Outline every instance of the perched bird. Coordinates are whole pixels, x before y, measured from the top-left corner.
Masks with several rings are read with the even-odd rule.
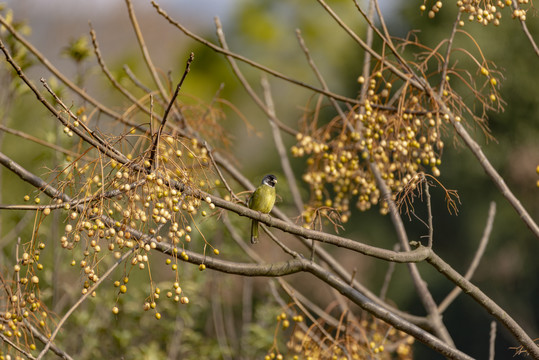
[[[270,174],[265,176],[262,181],[261,185],[254,191],[249,200],[249,208],[266,214],[270,213],[274,205],[276,197],[275,186],[277,182],[277,178],[275,176]],[[253,244],[257,243],[258,239],[259,229],[259,225],[257,220],[252,220],[251,229],[251,243]]]

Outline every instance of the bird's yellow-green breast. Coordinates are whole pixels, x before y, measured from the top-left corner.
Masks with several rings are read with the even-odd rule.
[[[267,213],[271,212],[275,202],[276,196],[275,186],[277,182],[276,176],[272,175],[266,175],[263,179],[261,185],[254,191],[249,200],[249,208],[258,211],[262,213]],[[252,219],[251,234],[251,242],[256,244],[258,237],[258,221]]]

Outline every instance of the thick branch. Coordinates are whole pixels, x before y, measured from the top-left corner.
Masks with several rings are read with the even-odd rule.
[[[373,302],[344,281],[317,265],[302,258],[298,258],[285,262],[264,265],[237,263],[212,258],[205,255],[186,251],[189,261],[198,264],[204,263],[207,267],[221,271],[249,276],[282,276],[302,271],[310,272],[341,292],[361,307],[394,326],[414,336],[448,357],[459,359],[468,359],[468,356],[459,352],[430,334],[390,312],[385,308]],[[539,358],[539,348],[517,323],[500,307],[479,289],[464,278],[434,253],[431,249],[423,247],[411,252],[398,253],[387,250],[369,247],[360,243],[370,251],[374,252],[372,256],[383,258],[388,255],[395,261],[415,261],[414,257],[426,258],[436,269],[460,287],[484,307],[509,329],[532,356]],[[63,194],[4,155],[0,152],[0,162],[21,177],[35,186],[43,189],[46,194],[52,197],[60,198],[70,201],[69,196]],[[252,217],[271,225],[277,219],[263,219],[267,217],[242,206],[214,197],[215,204],[239,211],[238,214],[246,216],[246,213],[252,213]],[[157,242],[151,237],[135,229],[130,229],[130,233],[137,239],[147,242],[154,242],[158,250],[171,255],[174,248],[171,244]],[[107,216],[99,216],[107,226],[115,227],[115,221]],[[311,234],[313,238],[324,235],[315,231],[300,228],[307,232],[301,236],[310,237],[306,234]],[[326,233],[332,239],[342,241],[352,241]],[[285,223],[283,230],[289,229],[295,231],[297,227]]]
[[[534,359],[539,359],[539,346],[531,339],[517,322],[512,318],[498,305],[485,294],[477,287],[463,277],[459,273],[446,263],[437,255],[432,251],[427,260],[431,265],[452,282],[458,285],[465,293],[473,298],[508,329],[523,346]]]
[[[448,345],[439,339],[417,326],[406,321],[384,308],[376,304],[342,280],[316,264],[306,259],[293,259],[285,262],[281,262],[273,264],[262,264],[238,263],[214,258],[189,251],[186,251],[188,258],[188,262],[195,264],[204,264],[207,268],[231,274],[246,276],[283,276],[293,274],[302,271],[310,273],[337,290],[346,297],[365,310],[377,317],[397,328],[413,336],[420,341],[445,356],[452,359],[472,359],[471,357]],[[157,249],[172,256],[173,252],[173,247],[169,244],[163,243],[159,243]]]

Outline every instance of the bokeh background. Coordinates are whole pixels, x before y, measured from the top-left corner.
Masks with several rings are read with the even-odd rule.
[[[497,202],[497,213],[490,241],[473,282],[513,316],[534,337],[539,337],[539,242],[500,194],[469,152],[449,130],[446,135],[440,181],[448,188],[457,190],[461,201],[458,216],[448,214],[441,189],[433,190],[435,250],[459,271],[465,272],[478,245],[486,220],[490,202]],[[220,16],[231,50],[313,85],[316,81],[297,43],[294,31],[300,29],[313,56],[332,91],[354,98],[361,89],[356,78],[361,74],[363,54],[315,2],[302,0],[286,1],[198,0],[158,2],[169,14],[193,31],[216,43],[214,16]],[[539,163],[539,93],[536,57],[517,22],[506,11],[499,27],[467,23],[464,28],[478,43],[487,59],[492,61],[505,77],[499,80],[506,111],[488,114],[492,139],[488,139],[478,127],[472,133],[490,160],[534,218],[539,220],[539,191],[536,167]],[[106,295],[84,306],[67,326],[72,336],[85,338],[85,349],[78,349],[81,359],[104,354],[122,355],[126,358],[163,358],[179,326],[182,330],[181,345],[184,358],[218,358],[223,356],[212,334],[212,320],[207,310],[213,305],[208,291],[218,285],[221,294],[232,302],[240,285],[221,274],[205,274],[185,269],[194,304],[181,314],[168,310],[173,321],[156,323],[141,312],[138,302],[117,317],[103,314],[113,300]],[[148,0],[133,2],[148,47],[156,66],[173,79],[179,79],[189,52],[194,51],[196,58],[182,92],[209,103],[223,83],[221,96],[235,105],[254,128],[248,125],[230,108],[222,108],[228,116],[222,121],[234,144],[231,148],[233,162],[255,182],[268,172],[279,172],[279,160],[271,137],[269,124],[234,77],[224,58],[186,37],[157,15]],[[25,21],[31,29],[28,39],[63,72],[79,79],[94,96],[121,109],[127,102],[108,86],[93,57],[78,66],[64,54],[69,43],[89,33],[88,21],[96,30],[102,53],[110,69],[120,78],[125,63],[144,80],[144,67],[123,1],[61,1],[15,0],[4,2],[12,10],[16,20]],[[419,11],[419,1],[382,1],[382,11],[391,34],[402,38],[414,29],[420,41],[432,47],[450,34],[456,11],[448,2],[434,20]],[[458,347],[475,358],[487,357],[490,319],[486,311],[462,294],[443,316]],[[9,126],[17,122],[19,128],[35,136],[51,140],[57,132],[56,124],[27,93],[22,93],[0,112]],[[367,243],[391,248],[396,239],[389,221],[374,209],[364,213],[353,212],[354,221],[347,224],[345,235]],[[254,279],[254,286],[256,330],[260,333],[250,345],[254,350],[251,358],[259,358],[272,335],[272,319],[279,308],[269,293],[263,279]],[[311,93],[275,79],[270,78],[278,117],[293,128],[299,122],[312,97]],[[21,146],[20,139],[5,135],[1,149],[29,168],[40,167],[44,174],[56,155],[30,143]],[[424,314],[404,265],[397,265],[387,296],[399,307],[418,314]],[[345,266],[358,269],[357,277],[376,292],[381,288],[387,264],[333,250]],[[1,212],[0,263],[8,263],[13,253],[13,231],[25,214]],[[2,169],[2,203],[18,203],[30,189]],[[420,269],[436,300],[441,301],[453,287],[439,274],[420,264]],[[331,1],[332,5],[357,33],[365,33],[365,25],[349,1]],[[49,296],[54,309],[61,314],[78,290],[63,284]],[[287,279],[324,305],[332,296],[320,292],[312,279],[299,276]],[[64,254],[56,252],[50,257],[58,266],[50,278],[51,283],[66,283],[65,279],[77,280],[76,271],[61,268]],[[496,348],[497,358],[509,358],[513,353],[514,340],[499,326]],[[418,240],[428,232],[418,221],[405,219],[411,239]],[[278,206],[292,217],[296,217],[284,183],[279,189],[282,198]],[[442,358],[419,344],[415,349],[417,359]],[[260,89],[260,72],[241,66],[256,89]],[[35,80],[51,76],[41,66],[34,66],[29,72]],[[530,15],[527,24],[532,34],[539,34],[536,18]],[[471,47],[471,41],[464,36],[457,36],[456,47]],[[305,167],[301,159],[292,159],[298,179]],[[272,246],[265,244],[259,249],[268,259],[272,259]],[[131,296],[144,298],[144,283],[141,279],[141,289],[135,289]],[[230,304],[231,317],[238,315],[238,310]],[[291,146],[296,140],[285,136],[285,142]],[[424,218],[422,207],[417,206],[419,216]],[[31,227],[18,233],[29,235]],[[335,115],[328,109],[327,120]]]

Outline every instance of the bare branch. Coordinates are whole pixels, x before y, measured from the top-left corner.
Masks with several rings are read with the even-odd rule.
[[[493,201],[490,204],[487,221],[483,234],[478,247],[476,251],[473,259],[465,275],[463,279],[470,280],[475,272],[484,253],[489,240],[493,225],[496,212],[496,205]],[[452,290],[440,304],[438,307],[439,312],[443,313],[456,298],[460,294],[462,290],[461,288],[457,286]]]
[[[0,337],[3,341],[7,343],[17,351],[19,352],[29,359],[33,360],[37,358],[34,357],[29,353],[20,347],[15,343],[8,338],[8,337],[3,334],[5,333],[0,333]]]
[[[78,156],[78,154],[72,151],[63,148],[55,144],[50,143],[46,141],[21,131],[10,128],[0,124],[0,130],[14,135],[33,142],[51,149],[57,152],[74,157]]]
[[[190,31],[182,25],[170,17],[156,2],[152,0],[152,4],[159,14],[165,18],[170,23],[176,27],[186,35],[213,50],[224,55],[229,56],[245,63],[253,67],[263,71],[271,75],[291,83],[327,96],[343,102],[355,104],[357,100],[340,95],[328,92],[294,79],[262,65],[242,56],[229,51],[222,47],[220,47],[200,37]]]
[[[114,270],[119,265],[126,259],[134,252],[135,248],[132,248],[127,251],[100,277],[98,281],[94,283],[80,299],[67,311],[57,324],[55,329],[49,338],[47,344],[40,353],[36,360],[42,359],[49,349],[56,336],[65,322],[72,314],[99,286]]]
[[[433,95],[444,113],[448,115],[450,120],[456,131],[479,162],[481,166],[494,183],[498,188],[500,192],[512,206],[520,217],[536,237],[539,239],[539,227],[518,199],[509,188],[501,176],[492,165],[477,142],[473,139],[461,123],[455,119],[455,116],[452,112],[438,96],[433,94],[431,89],[431,97]]]
[[[116,89],[128,99],[131,103],[136,105],[139,109],[148,114],[150,114],[150,110],[145,107],[139,100],[119,83],[113,76],[107,67],[104,61],[100,51],[96,33],[90,22],[90,34],[96,57],[99,65],[102,71]],[[126,72],[129,74],[131,72]],[[129,68],[126,69],[129,70]],[[150,93],[150,91],[147,92]]]
[[[495,321],[491,321],[491,325],[489,337],[489,360],[494,360],[495,358],[495,349],[496,329],[496,323]]]
[[[162,119],[160,126],[158,130],[151,148],[150,147],[149,156],[150,165],[154,166],[156,161],[157,151],[158,145],[169,114],[171,110],[178,95],[182,85],[186,77],[190,70],[190,66],[194,58],[194,53],[191,53],[186,63],[186,66],[184,72],[180,81],[176,87],[175,91],[169,102]]]
[[[429,291],[425,282],[421,277],[416,265],[412,263],[407,264],[414,285],[422,303],[429,315],[429,319],[433,322],[435,333],[448,344],[454,344],[443,322],[432,295]],[[370,162],[370,168],[375,177],[378,186],[383,196],[383,199],[387,202],[391,219],[396,230],[400,245],[405,251],[410,251],[410,246],[405,228],[397,208],[390,191],[382,177],[379,170],[374,162]]]
[[[264,265],[239,263],[208,257],[188,251],[186,251],[188,256],[188,262],[196,264],[205,264],[207,268],[216,270],[227,273],[248,276],[270,276],[268,277],[280,276],[284,274],[292,274],[301,271],[305,271],[310,273],[339,291],[357,305],[372,314],[390,324],[399,330],[404,331],[448,358],[455,359],[473,359],[465,354],[418,327],[408,322],[374,303],[342,280],[331,274],[318,265],[308,260],[302,259],[295,259],[284,262]],[[157,248],[167,254],[172,254],[172,248],[169,244],[163,243],[158,243]]]
[[[509,330],[513,335],[524,347],[532,357],[539,358],[539,348],[535,342],[531,339],[517,322],[512,318],[497,304],[492,300],[477,287],[463,277],[455,270],[432,251],[427,260],[431,265],[452,282],[456,284],[468,295],[474,299]]]
[[[69,78],[64,75],[40,52],[9,24],[4,17],[0,16],[0,22],[17,40],[21,44],[26,48],[52,73],[69,88],[85,100],[96,107],[104,113],[116,119],[124,120],[122,116],[118,113],[105,106],[97,100],[92,97],[82,89],[75,85]]]
[[[519,19],[520,22],[524,33],[529,41],[533,49],[537,56],[539,56],[539,47],[535,41],[528,28],[526,24],[526,21],[522,19]],[[512,8],[515,10],[519,9],[518,3],[517,0],[512,0],[511,5],[512,3]]]
[[[269,83],[266,77],[264,75],[261,80],[262,88],[263,86],[265,100],[268,111],[272,116],[268,117],[269,122],[272,129],[273,138],[280,158],[282,168],[285,174],[289,188],[291,192],[294,203],[299,214],[301,214],[304,209],[304,205],[299,190],[296,180],[296,176],[293,172],[281,134],[277,124],[273,120],[276,116],[273,100],[271,95],[271,91]]]
[[[25,319],[24,318],[24,323],[26,327],[30,330],[33,336],[38,339],[41,343],[46,344],[48,343],[49,339],[48,337],[43,334],[35,327]],[[59,357],[66,360],[74,360],[71,356],[54,344],[51,343],[50,350],[55,353]]]
[[[429,190],[429,185],[428,180],[425,179],[424,183],[425,185],[425,192],[427,200],[427,208],[428,216],[427,214],[428,220],[428,244],[427,246],[432,249],[434,232],[433,225],[433,220],[432,213],[431,198]]]
[[[142,54],[145,62],[150,73],[163,99],[167,99],[167,92],[160,79],[157,72],[147,48],[135,13],[133,7],[131,0],[125,0],[130,20],[134,31]]]

